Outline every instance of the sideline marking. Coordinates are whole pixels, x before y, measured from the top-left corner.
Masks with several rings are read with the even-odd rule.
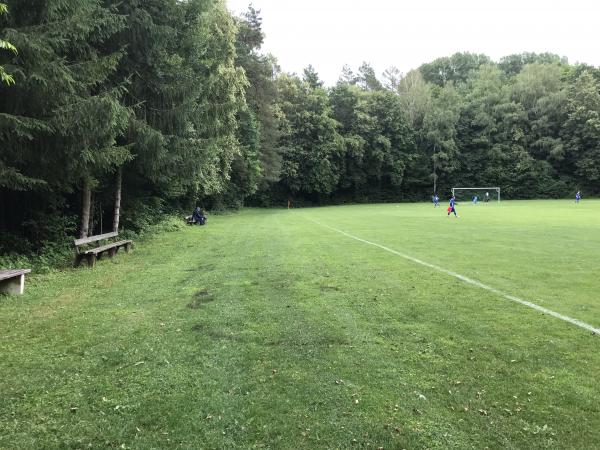
[[[369,245],[374,246],[413,262],[420,265],[427,267],[454,277],[468,284],[475,286],[493,293],[506,299],[523,305],[572,324],[589,331],[600,336],[600,329],[579,320],[561,314],[515,296],[506,293],[500,290],[473,279],[430,263],[421,260],[376,243],[357,237],[338,229],[318,222],[312,219],[308,218],[307,219],[322,227],[327,228],[350,238]]]

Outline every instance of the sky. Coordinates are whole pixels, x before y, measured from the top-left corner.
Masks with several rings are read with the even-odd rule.
[[[363,61],[370,63],[379,75],[387,68],[394,66],[404,73],[436,58],[464,51],[486,54],[496,61],[509,54],[527,52],[549,52],[564,56],[572,63],[579,62],[600,66],[600,41],[598,31],[598,20],[600,16],[600,0],[572,0],[566,1],[544,0],[362,0],[252,0],[253,7],[261,11],[265,40],[263,51],[276,57],[283,71],[299,73],[311,63],[327,85],[335,84],[345,63],[355,71]],[[226,0],[228,7],[235,15],[245,11],[251,0]]]

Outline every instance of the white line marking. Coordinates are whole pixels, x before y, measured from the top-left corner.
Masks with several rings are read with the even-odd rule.
[[[473,279],[430,263],[421,260],[376,243],[357,237],[338,229],[318,222],[312,219],[306,218],[322,227],[327,228],[355,240],[384,250],[420,265],[430,268],[456,278],[468,284],[475,286],[493,293],[508,300],[518,303],[572,324],[596,334],[600,335],[600,329],[581,321],[550,310],[536,304],[506,293],[500,290]]]

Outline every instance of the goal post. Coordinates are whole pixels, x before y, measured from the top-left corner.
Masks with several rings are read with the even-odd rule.
[[[452,187],[452,193],[456,198],[457,193],[465,192],[472,193],[477,193],[480,200],[484,200],[486,192],[490,194],[490,198],[495,197],[499,205],[501,198],[501,187]],[[479,192],[481,194],[479,197]]]

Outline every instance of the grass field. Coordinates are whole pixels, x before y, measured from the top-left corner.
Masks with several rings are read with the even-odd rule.
[[[0,297],[0,449],[72,448],[230,448],[539,449],[543,448],[600,449],[600,336],[444,273],[344,235],[335,229],[464,276],[566,316],[600,328],[598,257],[600,250],[600,201],[524,201],[458,206],[459,219],[445,217],[445,209],[423,204],[351,206],[290,210],[247,210],[236,214],[211,217],[207,227],[182,228],[137,245],[132,254],[101,262],[94,270],[81,269],[30,277],[24,297]]]

